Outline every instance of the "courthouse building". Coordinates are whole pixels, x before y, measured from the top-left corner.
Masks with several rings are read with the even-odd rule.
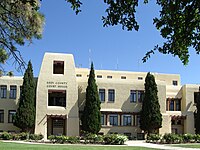
[[[80,117],[84,107],[87,83],[90,69],[82,68],[76,68],[75,65],[73,55],[69,54],[47,53],[44,56],[38,78],[37,79],[36,104],[36,112],[35,133],[44,135],[45,139],[50,135],[59,135],[76,136],[80,134],[81,128],[81,124]],[[143,72],[115,71],[107,70],[95,70],[96,80],[98,87],[101,104],[101,119],[102,127],[99,134],[115,133],[124,134],[134,138],[140,139],[142,136],[142,130],[139,128],[140,112],[144,95],[144,84],[147,73]],[[192,84],[181,85],[180,74],[170,74],[152,73],[155,77],[158,89],[158,96],[163,120],[162,124],[162,128],[158,129],[160,134],[169,133],[195,133],[194,122],[194,113],[196,109],[195,102],[195,93],[199,91],[199,85],[190,85]],[[23,77],[16,77],[2,76],[0,79],[0,132],[6,131],[11,132],[19,132],[20,130],[13,125],[13,120],[12,118],[17,109],[20,95],[20,88],[23,82]]]

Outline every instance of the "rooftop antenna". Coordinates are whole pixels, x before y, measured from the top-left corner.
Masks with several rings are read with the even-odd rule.
[[[117,59],[116,70],[118,70],[119,66],[118,56]]]
[[[91,65],[91,49],[89,49],[89,69]]]

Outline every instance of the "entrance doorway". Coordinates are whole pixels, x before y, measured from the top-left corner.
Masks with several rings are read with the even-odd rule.
[[[65,120],[63,119],[52,119],[52,135],[65,135]]]

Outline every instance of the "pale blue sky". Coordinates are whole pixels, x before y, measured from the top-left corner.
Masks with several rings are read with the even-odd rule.
[[[142,63],[142,59],[146,52],[151,49],[157,44],[162,43],[163,39],[161,38],[160,34],[155,28],[153,24],[153,17],[158,16],[159,7],[155,5],[154,1],[150,1],[149,4],[145,5],[141,3],[137,10],[137,20],[140,26],[139,32],[122,30],[120,25],[112,27],[104,27],[100,17],[105,14],[104,13],[106,7],[102,0],[83,0],[82,12],[76,16],[74,12],[70,8],[69,4],[66,3],[65,0],[42,0],[41,12],[45,15],[46,21],[42,40],[34,40],[33,44],[21,48],[22,55],[26,61],[31,60],[33,65],[34,75],[38,76],[43,56],[45,52],[69,53],[74,55],[76,66],[81,66],[84,68],[89,68],[89,56],[94,63],[95,69],[105,69],[114,70],[152,72],[179,74],[181,75],[182,84],[191,83],[200,83],[199,71],[200,55],[195,55],[194,49],[192,52],[189,64],[185,67],[178,58],[171,55],[165,55],[157,53],[153,55],[146,63]],[[6,70],[14,70],[14,67],[9,67],[13,64],[10,63],[8,67],[8,64]],[[20,74],[15,71],[15,75],[22,75]],[[92,53],[88,53],[90,49]]]

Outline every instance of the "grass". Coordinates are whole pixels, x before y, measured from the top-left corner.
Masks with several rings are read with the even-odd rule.
[[[121,146],[97,146],[79,145],[60,145],[38,144],[24,144],[18,143],[4,142],[0,142],[0,149],[3,150],[28,150],[55,150],[53,149],[60,150],[114,150],[112,149],[119,150],[153,150],[149,148],[139,147]]]
[[[196,144],[192,143],[194,144],[182,144],[172,145],[170,146],[178,147],[191,148],[200,148],[200,143],[194,143]]]

